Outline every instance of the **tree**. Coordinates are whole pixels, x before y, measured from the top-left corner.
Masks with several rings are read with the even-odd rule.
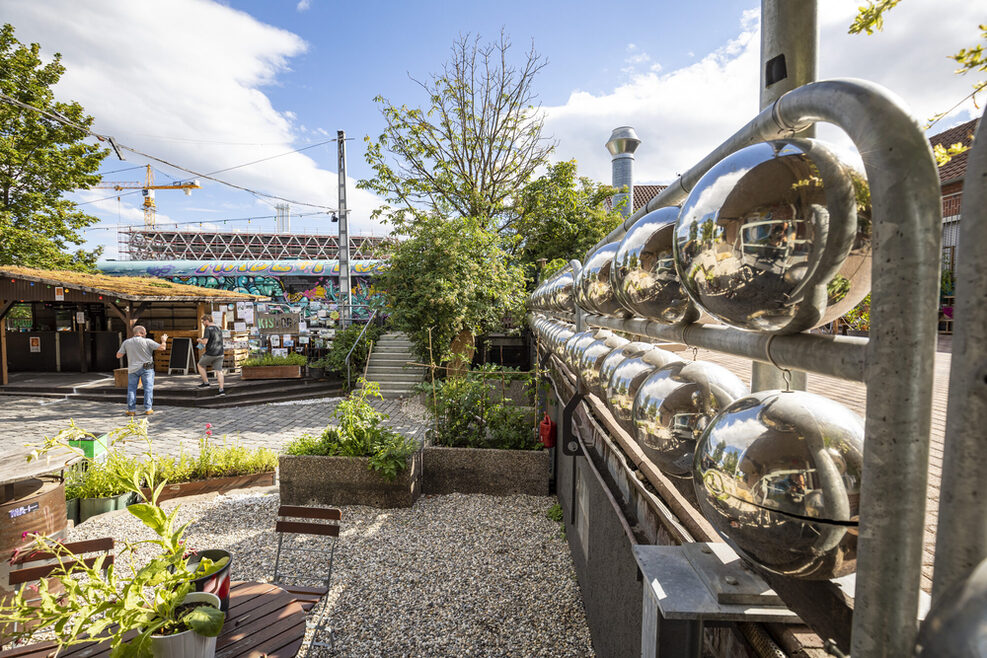
[[[463,36],[454,42],[451,55],[441,72],[424,81],[417,81],[428,97],[423,109],[395,105],[381,96],[376,97],[387,125],[376,141],[366,136],[367,149],[366,158],[376,177],[359,181],[357,186],[385,197],[387,204],[373,212],[393,225],[398,233],[406,233],[410,227],[433,216],[474,218],[484,229],[506,230],[517,218],[512,196],[527,183],[537,167],[544,163],[553,146],[542,138],[543,119],[538,114],[531,82],[546,63],[532,48],[518,67],[510,63],[511,42],[502,32],[499,41],[481,45],[479,37]]]
[[[87,136],[85,131],[31,110],[0,101],[0,263],[49,268],[92,270],[101,250],[67,252],[69,247],[84,242],[80,230],[99,220],[77,209],[76,203],[61,197],[64,192],[90,187],[99,181],[98,169],[107,151],[81,141]],[[0,31],[0,93],[68,120],[88,130],[93,121],[77,102],[56,102],[52,89],[65,70],[58,53],[46,65],[41,62],[39,44],[23,45],[14,36],[14,28],[6,23]]]
[[[482,221],[470,217],[448,219],[436,216],[424,216],[419,218],[410,238],[396,245],[379,284],[386,293],[393,326],[408,334],[423,361],[433,357],[437,363],[452,357],[450,347],[454,338],[465,332],[474,335],[500,327],[505,316],[519,314],[525,301],[524,278],[520,267],[510,264],[496,234],[485,229]]]
[[[582,259],[592,247],[624,220],[618,208],[609,208],[607,202],[617,192],[616,188],[597,183],[586,177],[577,176],[576,161],[570,160],[550,165],[547,173],[525,186],[518,196],[517,204],[518,218],[509,231],[512,242],[511,251],[518,262],[526,266],[532,266],[540,259]]]

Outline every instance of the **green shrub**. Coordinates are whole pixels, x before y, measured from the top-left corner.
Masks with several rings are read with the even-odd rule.
[[[337,424],[328,426],[320,437],[316,437],[306,434],[298,437],[284,447],[285,454],[294,455],[369,457],[369,468],[385,479],[392,480],[406,467],[407,458],[418,448],[412,440],[384,426],[388,416],[374,408],[367,399],[373,397],[380,398],[379,385],[360,378],[359,383],[360,387],[339,403],[332,415]]]
[[[299,366],[304,366],[307,362],[305,355],[298,353],[290,353],[286,356],[276,356],[266,353],[255,353],[242,363],[242,366],[250,367],[255,366],[282,366],[286,365]]]
[[[427,431],[431,444],[439,446],[508,449],[539,449],[541,444],[537,441],[529,410],[508,399],[503,399],[491,389],[501,384],[501,378],[533,382],[531,374],[514,371],[502,371],[490,366],[469,372],[460,377],[450,377],[444,380],[419,385],[418,390],[424,393],[425,402],[433,421],[433,427]]]

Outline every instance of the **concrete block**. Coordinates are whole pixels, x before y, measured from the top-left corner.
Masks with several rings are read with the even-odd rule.
[[[511,450],[425,446],[424,454],[423,494],[478,493],[492,495],[524,494],[544,496],[549,494],[550,463],[548,450]]]
[[[363,505],[380,508],[411,507],[422,492],[422,453],[420,449],[409,458],[407,466],[394,481],[387,481],[369,469],[369,458],[356,457],[279,455],[279,484],[281,504],[290,505]]]

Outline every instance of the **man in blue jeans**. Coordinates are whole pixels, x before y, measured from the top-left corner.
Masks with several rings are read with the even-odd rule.
[[[117,359],[127,355],[128,362],[127,416],[136,416],[136,395],[139,382],[143,383],[145,415],[152,415],[154,375],[153,350],[164,351],[168,334],[162,334],[160,344],[146,337],[146,329],[140,325],[133,327],[133,336],[123,341],[116,355]]]

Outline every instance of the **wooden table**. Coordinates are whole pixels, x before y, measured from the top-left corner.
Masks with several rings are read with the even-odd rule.
[[[288,658],[295,657],[302,644],[306,629],[305,621],[307,604],[305,597],[290,593],[272,584],[253,582],[234,582],[231,591],[229,612],[221,634],[217,639],[216,658]],[[49,642],[11,648],[0,653],[0,658],[48,658],[54,655],[55,644]],[[75,645],[64,650],[58,657],[73,658],[104,657],[110,655],[108,642],[97,645],[89,644]]]

